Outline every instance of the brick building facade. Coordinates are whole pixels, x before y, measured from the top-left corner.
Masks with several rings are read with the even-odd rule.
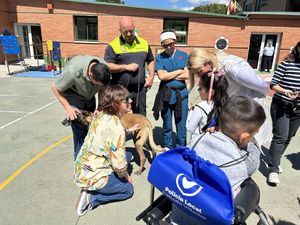
[[[89,54],[103,56],[105,48],[110,41],[119,35],[119,19],[123,16],[132,16],[139,34],[148,41],[154,53],[161,48],[159,38],[160,32],[165,28],[174,27],[183,37],[182,43],[177,47],[187,52],[196,47],[214,48],[215,40],[221,36],[226,37],[229,41],[229,47],[227,51],[247,59],[252,63],[253,68],[259,67],[261,57],[258,50],[266,43],[267,39],[272,39],[277,49],[275,53],[274,65],[283,59],[293,45],[300,40],[300,13],[287,13],[269,14],[249,12],[247,15],[233,16],[171,10],[160,10],[92,2],[86,2],[79,0],[66,1],[60,0],[1,0],[0,7],[0,30],[7,28],[13,33],[21,33],[33,42],[33,37],[38,37],[44,44],[48,40],[57,40],[61,42],[62,56],[67,57],[78,54]],[[30,52],[30,48],[25,51]]]

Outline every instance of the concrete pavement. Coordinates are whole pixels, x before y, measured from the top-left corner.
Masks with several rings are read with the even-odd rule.
[[[0,78],[0,200],[0,211],[1,225],[26,225],[39,224],[43,225],[70,224],[124,225],[145,224],[141,222],[136,222],[135,217],[149,204],[150,186],[147,179],[150,163],[146,162],[146,169],[141,176],[132,175],[134,183],[135,191],[134,197],[126,201],[100,206],[78,220],[75,209],[75,203],[79,194],[79,190],[72,181],[73,175],[73,147],[70,128],[62,126],[60,122],[64,119],[65,115],[64,111],[51,92],[50,86],[54,79],[34,78],[14,78],[1,73]],[[300,132],[295,136],[281,161],[284,172],[280,176],[281,183],[276,187],[271,187],[266,184],[266,167],[262,162],[260,170],[253,176],[261,191],[261,206],[267,214],[271,215],[278,225],[293,225],[300,224],[300,207],[299,203],[300,193]],[[151,112],[155,95],[158,87],[157,81],[148,93],[148,117],[153,123],[156,143],[161,143],[161,120],[155,121]],[[258,219],[256,215],[252,215],[248,220],[248,224],[253,225],[257,223]],[[138,168],[137,159],[133,158],[132,163],[134,171]],[[128,150],[134,152],[132,141],[128,141]],[[194,91],[190,98],[191,102],[197,97]],[[265,146],[265,153],[269,146]]]

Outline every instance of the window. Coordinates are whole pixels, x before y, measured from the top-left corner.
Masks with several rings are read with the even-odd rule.
[[[172,29],[176,31],[176,33],[179,37],[178,44],[187,44],[188,25],[188,19],[166,19],[165,17],[164,22],[164,29]]]
[[[287,11],[298,12],[300,12],[300,1],[298,0],[289,0],[291,1],[287,3]]]
[[[252,8],[253,4],[252,0],[246,0],[244,3],[243,11],[252,11]]]
[[[87,16],[76,16],[74,17],[75,29],[75,40],[80,41],[98,41],[98,21],[97,17]]]
[[[265,11],[260,9],[262,8],[269,4],[269,0],[256,0],[256,10],[254,11]]]

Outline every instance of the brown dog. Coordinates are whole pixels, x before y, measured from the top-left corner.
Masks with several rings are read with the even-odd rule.
[[[138,171],[135,172],[135,174],[140,175],[143,171],[146,160],[145,154],[144,153],[143,148],[147,140],[149,141],[149,144],[153,153],[163,152],[165,150],[160,146],[155,144],[153,137],[153,130],[152,125],[149,119],[144,116],[140,114],[127,113],[122,116],[120,120],[124,129],[128,129],[132,127],[137,124],[140,124],[140,129],[134,132],[133,134],[133,138],[134,144],[140,158],[140,165]],[[86,111],[81,110],[81,114],[77,114],[77,118],[76,120],[80,123],[85,126],[88,126],[90,122],[91,122],[93,117],[92,113],[90,113]]]
[[[155,144],[153,137],[153,130],[152,125],[149,119],[144,116],[140,114],[127,113],[127,114],[122,115],[121,119],[120,120],[124,128],[124,129],[128,129],[132,127],[136,124],[140,124],[140,129],[134,132],[133,138],[134,144],[140,158],[140,165],[139,170],[135,172],[135,174],[140,175],[143,171],[146,160],[145,153],[144,155],[143,147],[147,140],[149,141],[149,144],[153,153],[163,152],[165,150],[160,146]]]

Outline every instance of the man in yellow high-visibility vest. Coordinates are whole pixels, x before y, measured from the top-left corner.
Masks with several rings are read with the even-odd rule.
[[[128,89],[129,92],[133,101],[132,106],[133,113],[138,113],[146,116],[146,90],[152,86],[154,78],[154,58],[150,47],[147,41],[141,37],[137,37],[135,34],[135,26],[132,19],[127,17],[122,17],[119,23],[120,31],[121,35],[110,42],[106,49],[104,58],[108,65],[112,73],[112,84],[120,84]],[[147,63],[149,72],[149,76],[145,77],[145,63]]]

